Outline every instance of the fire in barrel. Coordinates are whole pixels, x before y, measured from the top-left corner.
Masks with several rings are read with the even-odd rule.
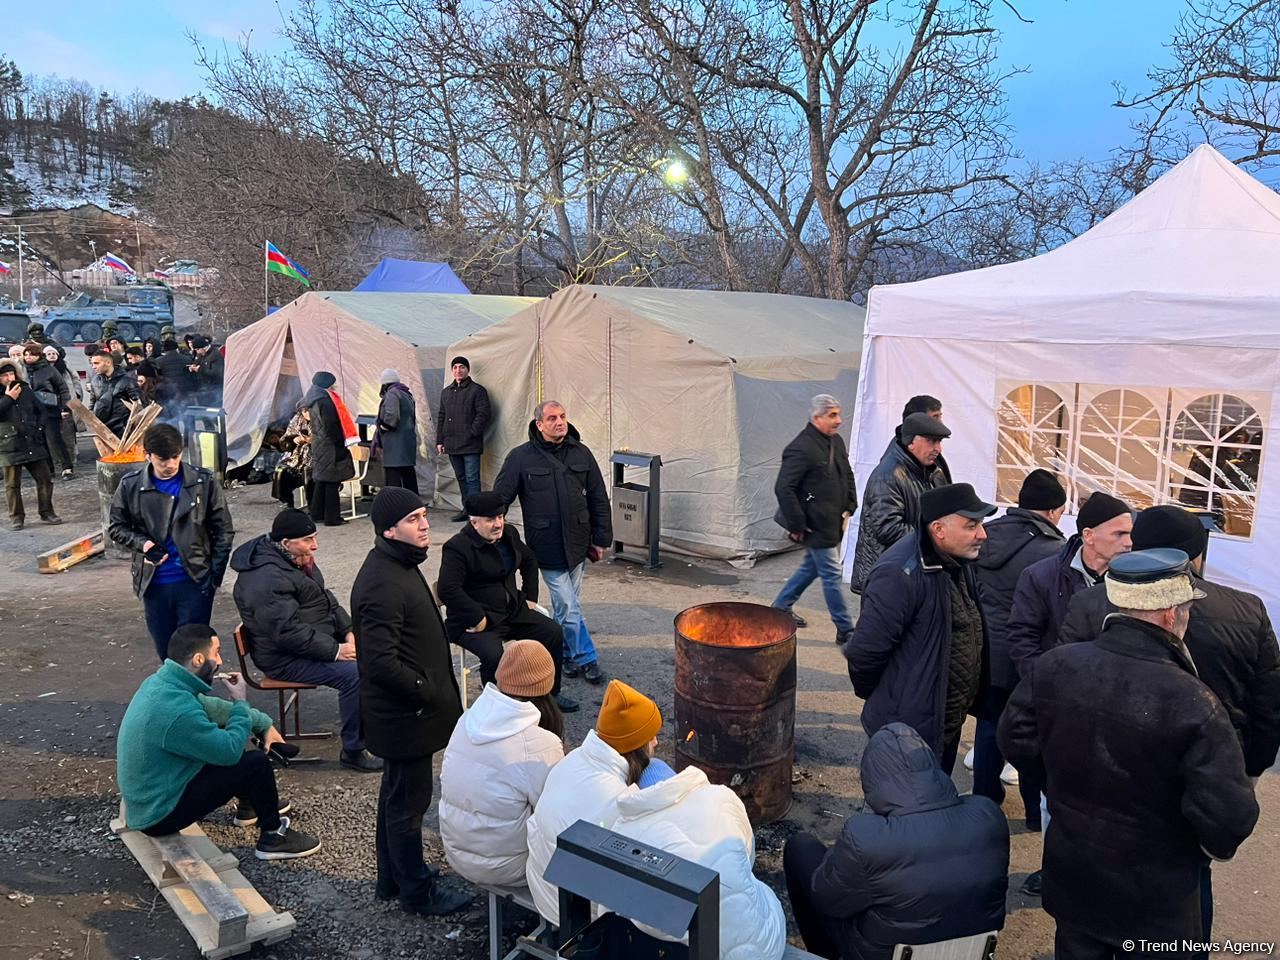
[[[794,739],[796,664],[795,623],[788,613],[754,603],[718,602],[691,607],[675,617],[675,677],[676,769],[692,764],[701,768],[712,782],[729,786],[743,801],[753,825],[779,820],[790,808]]]

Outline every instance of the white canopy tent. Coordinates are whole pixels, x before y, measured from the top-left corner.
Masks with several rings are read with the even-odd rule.
[[[870,291],[852,456],[857,479],[863,484],[884,451],[908,396],[925,392],[940,397],[952,436],[943,446],[955,480],[972,482],[979,494],[1009,506],[1028,470],[1041,466],[1058,473],[1068,487],[1070,515],[1094,489],[1112,491],[1138,508],[1167,501],[1210,511],[1227,533],[1214,535],[1207,558],[1212,579],[1261,593],[1274,615],[1280,612],[1280,575],[1268,561],[1280,530],[1280,481],[1263,484],[1280,396],[1280,197],[1204,145],[1094,229],[1050,253],[1025,261]]]

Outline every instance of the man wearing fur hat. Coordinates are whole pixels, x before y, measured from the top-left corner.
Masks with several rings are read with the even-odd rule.
[[[1146,949],[1133,952],[1134,941],[1202,941],[1201,874],[1209,859],[1229,860],[1257,823],[1258,807],[1231,720],[1221,703],[1203,687],[1184,639],[1194,603],[1205,597],[1192,578],[1188,556],[1181,550],[1159,549],[1128,553],[1111,559],[1105,579],[1107,597],[1116,608],[1094,642],[1062,645],[1029,662],[999,724],[999,746],[1020,769],[1041,766],[1046,777],[1052,821],[1045,834],[1042,905],[1057,922],[1055,955],[1061,960],[1147,955]],[[1161,952],[1162,956],[1191,957],[1195,950]]]
[[[404,487],[417,495],[419,489],[416,474],[418,443],[415,401],[409,388],[400,381],[400,376],[395,369],[386,369],[381,373],[380,402],[372,447],[373,455],[381,461],[385,476],[385,485]]]
[[[54,512],[51,475],[45,435],[47,417],[32,388],[21,378],[18,364],[10,359],[0,360],[0,464],[3,468],[10,521],[14,530],[22,530],[25,524],[25,511],[21,493],[22,469],[26,469],[35,483],[40,517],[45,523],[56,524],[63,522]]]
[[[436,438],[437,452],[449,456],[465,504],[466,498],[481,490],[480,465],[484,447],[484,436],[491,419],[491,408],[487,390],[471,379],[469,362],[465,356],[456,356],[451,361],[452,382],[442,390],[436,423]],[[468,518],[465,509],[450,518],[456,522],[465,522]]]

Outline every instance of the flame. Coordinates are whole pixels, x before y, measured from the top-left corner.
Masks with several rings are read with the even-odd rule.
[[[686,743],[690,742],[696,735],[696,730],[691,729],[685,739]]]
[[[135,446],[126,450],[122,450],[115,453],[104,456],[100,458],[101,462],[108,463],[125,463],[140,462],[145,460],[145,454],[141,446]]]

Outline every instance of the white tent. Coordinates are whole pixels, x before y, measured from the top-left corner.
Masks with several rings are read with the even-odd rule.
[[[1137,197],[1079,238],[1031,260],[870,291],[852,458],[861,484],[880,458],[908,396],[925,392],[940,397],[953,436],[943,445],[954,478],[1008,506],[1027,471],[1038,465],[1056,471],[1069,485],[1069,514],[1095,489],[1111,490],[1137,507],[1168,501],[1211,511],[1227,533],[1214,536],[1207,558],[1212,578],[1259,592],[1275,614],[1280,612],[1280,579],[1269,559],[1280,532],[1280,479],[1263,489],[1280,387],[1280,197],[1206,146],[1202,146]]]
[[[484,485],[491,486],[507,450],[526,441],[533,408],[543,399],[560,400],[610,483],[610,453],[620,448],[659,454],[663,460],[661,541],[666,548],[748,564],[757,556],[789,547],[783,530],[771,520],[777,507],[772,491],[784,445],[805,425],[811,396],[828,392],[850,404],[855,388],[864,311],[854,304],[795,296],[629,287],[571,286],[510,317],[451,345],[449,352],[468,356],[476,379],[487,387],[496,410],[481,471]]]

